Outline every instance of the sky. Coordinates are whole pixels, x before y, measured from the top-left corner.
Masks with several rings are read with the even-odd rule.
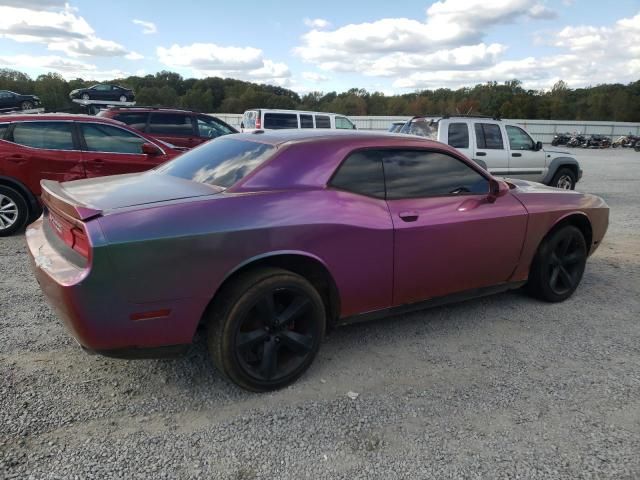
[[[626,83],[640,79],[640,0],[477,0],[401,1],[383,0],[352,1],[324,0],[320,2],[251,0],[241,2],[141,0],[98,2],[91,0],[0,0],[0,68],[18,69],[34,77],[44,72],[56,72],[68,79],[78,78],[100,80],[171,70],[187,77],[221,76],[283,86],[301,93],[312,91],[344,91],[354,87],[391,94],[411,92],[419,89],[456,88],[492,81],[521,80],[525,88],[548,89],[561,78],[572,88],[614,82]]]

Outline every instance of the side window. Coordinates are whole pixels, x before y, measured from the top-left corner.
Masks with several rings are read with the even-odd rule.
[[[371,150],[353,153],[341,164],[330,183],[331,186],[338,189],[373,197],[380,198],[385,198],[384,175],[381,156],[379,152]]]
[[[448,129],[448,144],[455,148],[469,148],[469,132],[468,127],[466,123],[450,123]]]
[[[396,199],[467,194],[487,194],[489,190],[489,183],[487,179],[461,161],[444,153],[424,151],[400,151],[389,150],[383,152],[383,160],[386,185],[387,199],[391,200]]]
[[[292,128],[297,129],[298,127],[298,119],[297,114],[281,113],[264,113],[264,128],[269,129],[288,129]]]
[[[196,118],[197,122],[198,133],[200,137],[209,138],[215,138],[224,135],[230,134],[234,132],[224,125],[218,122],[214,119],[209,117],[203,116],[199,116]]]
[[[74,146],[71,122],[26,122],[24,123],[16,123],[12,133],[12,137],[9,140],[21,145],[36,148],[54,150],[74,150]]]
[[[336,129],[354,129],[354,127],[353,123],[349,120],[347,118],[343,117],[336,116],[335,119]]]
[[[180,135],[189,136],[194,134],[191,116],[178,113],[152,113],[150,119],[148,131],[149,133],[173,135]]]
[[[303,128],[314,128],[312,115],[304,114],[300,114],[300,127]]]
[[[518,127],[514,126],[506,126],[506,130],[509,142],[510,148],[513,150],[535,150],[535,142],[531,138],[525,131]]]
[[[259,112],[255,111],[246,111],[243,116],[242,124],[244,129],[245,128],[250,129],[254,129],[256,125],[256,120],[258,116]]]
[[[86,146],[88,151],[119,153],[142,154],[142,145],[146,140],[132,133],[122,129],[108,125],[98,124],[79,124],[80,128],[85,140]]]
[[[504,149],[502,136],[499,125],[486,123],[476,123],[475,128],[477,148],[484,149]]]
[[[111,86],[109,85],[100,84],[98,85],[94,86],[95,90],[102,91],[109,91],[111,90]]]
[[[141,131],[144,131],[147,123],[148,113],[140,112],[128,112],[126,113],[121,113],[115,116],[114,115],[114,119],[122,122],[128,125]]]
[[[316,128],[329,129],[331,128],[330,118],[329,116],[321,115],[316,115],[315,118],[316,124]]]
[[[9,126],[9,124],[0,124],[0,139],[4,139],[5,135],[6,132]]]

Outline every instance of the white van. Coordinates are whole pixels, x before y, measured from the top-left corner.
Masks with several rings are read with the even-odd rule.
[[[290,110],[268,109],[252,109],[244,112],[243,119],[241,125],[241,131],[246,132],[251,132],[255,130],[312,128],[323,129],[356,129],[356,126],[345,116],[332,113]]]

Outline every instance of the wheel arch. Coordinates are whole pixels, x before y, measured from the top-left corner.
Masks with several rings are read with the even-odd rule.
[[[36,196],[28,189],[28,187],[21,182],[11,177],[4,176],[0,175],[0,185],[12,188],[20,193],[26,200],[29,210],[29,222],[35,220],[36,215],[40,214],[41,208],[40,203]]]
[[[571,170],[575,175],[576,183],[578,182],[580,175],[580,167],[578,162],[575,158],[569,157],[555,157],[549,165],[547,173],[542,183],[549,184],[553,179],[558,170],[562,168],[567,168]]]
[[[593,230],[591,222],[586,214],[582,212],[571,212],[560,217],[556,220],[539,244],[538,249],[539,249],[543,242],[554,232],[567,225],[572,225],[578,228],[584,236],[587,247],[587,255],[591,251],[593,239]]]
[[[302,276],[314,286],[321,296],[325,305],[327,316],[327,321],[326,325],[328,329],[336,322],[340,314],[340,296],[336,283],[327,266],[320,258],[307,252],[295,251],[277,251],[256,256],[246,260],[230,271],[225,277],[216,290],[205,311],[204,320],[206,313],[215,303],[223,289],[240,276],[254,269],[265,267],[281,268]]]

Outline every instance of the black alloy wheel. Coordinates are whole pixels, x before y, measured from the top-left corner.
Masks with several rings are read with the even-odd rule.
[[[321,297],[312,285],[303,277],[285,270],[265,268],[243,276],[221,295],[224,301],[214,309],[209,324],[208,342],[214,362],[225,376],[242,387],[254,391],[266,391],[281,388],[293,382],[309,367],[318,351],[325,327],[325,310]]]
[[[571,296],[578,286],[582,278],[585,268],[587,256],[587,248],[584,236],[579,229],[571,225],[566,225],[553,232],[548,238],[544,240],[534,260],[529,277],[528,288],[533,295],[544,300],[552,302],[562,301]]]
[[[30,110],[34,108],[34,106],[33,102],[29,101],[23,101],[21,105],[21,109],[24,110]]]

